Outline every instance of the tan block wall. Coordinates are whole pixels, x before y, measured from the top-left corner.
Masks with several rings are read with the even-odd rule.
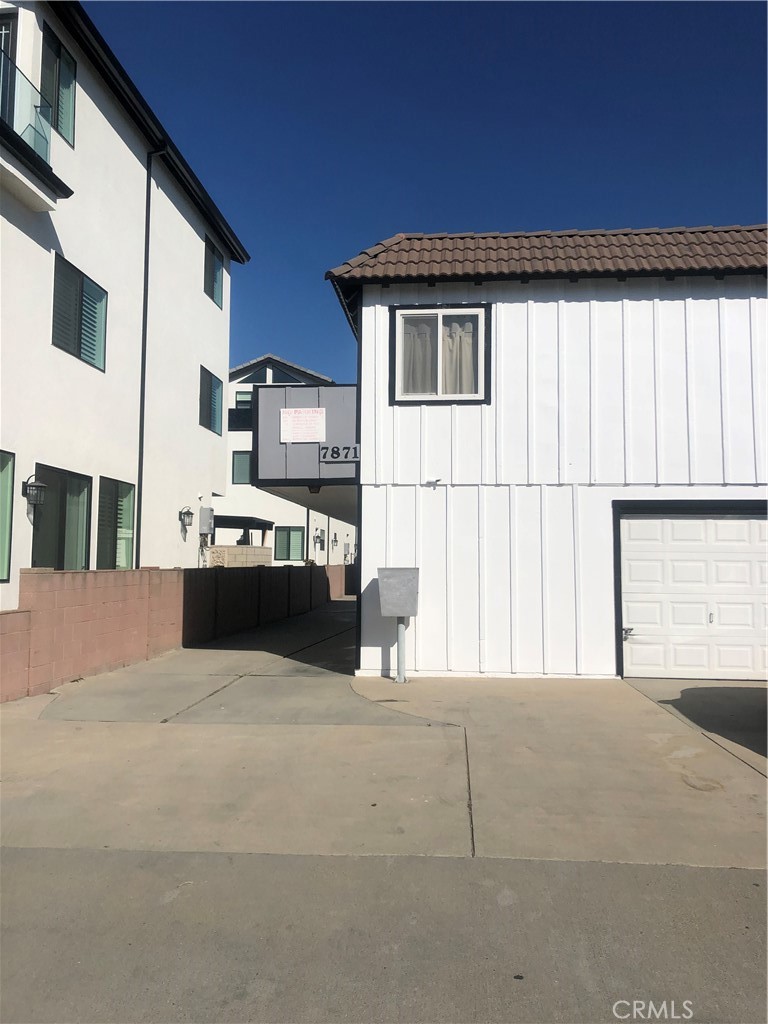
[[[272,561],[272,549],[268,547],[257,546],[223,545],[214,545],[209,548],[209,563],[211,567],[249,567],[261,565],[270,565]]]
[[[232,566],[225,568],[166,570],[55,572],[51,570],[21,570],[19,610],[0,613],[0,701],[48,692],[61,683],[143,661],[184,645],[195,645],[307,611],[344,593],[344,566]],[[270,549],[239,549],[256,552]]]
[[[28,695],[29,654],[31,613],[27,611],[9,611],[0,613],[0,684],[3,700],[10,700]]]

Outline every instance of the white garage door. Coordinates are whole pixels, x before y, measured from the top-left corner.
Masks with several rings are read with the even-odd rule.
[[[621,557],[624,670],[625,676],[648,677],[734,679],[764,679],[767,671],[766,631],[768,619],[766,611],[766,543],[768,539],[765,519],[727,518],[625,518],[621,522]]]

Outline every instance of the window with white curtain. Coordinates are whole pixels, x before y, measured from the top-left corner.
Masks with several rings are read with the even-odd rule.
[[[394,309],[395,355],[394,399],[401,402],[453,401],[485,401],[485,353],[488,314],[485,307],[466,308],[465,307],[432,309]]]
[[[101,370],[105,369],[105,353],[107,292],[58,254],[55,255],[52,340],[54,346],[67,352]]]
[[[43,33],[43,42],[40,93],[47,109],[50,108],[50,117],[51,125],[69,144],[74,145],[76,61],[46,24]]]

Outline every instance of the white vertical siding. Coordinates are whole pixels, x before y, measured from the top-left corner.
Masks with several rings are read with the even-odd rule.
[[[575,565],[572,488],[568,487],[542,487],[542,547],[543,589],[544,671],[549,674],[574,674],[576,670],[576,630]],[[521,593],[519,599],[525,599]]]
[[[656,457],[657,433],[655,362],[654,301],[649,293],[646,298],[641,294],[624,303],[624,397],[626,482],[631,483],[655,483],[657,479]],[[635,296],[635,288],[628,288],[630,296]]]
[[[686,301],[686,334],[688,373],[688,432],[690,440],[691,483],[723,482],[723,471],[722,403],[719,316],[720,312],[717,298],[706,297],[704,290],[706,283],[694,282],[694,296]]]
[[[589,408],[590,386],[590,303],[585,301],[567,304],[561,300],[560,333],[560,385],[559,389],[560,421],[559,443],[560,449],[560,482],[565,483],[590,480],[590,425]]]
[[[666,297],[656,302],[656,367],[657,453],[659,468],[659,483],[690,483],[690,462],[688,421],[688,381],[686,351],[686,318],[684,301]]]
[[[616,673],[612,501],[622,499],[671,501],[681,496],[680,487],[633,486],[609,487],[557,485],[363,487],[362,642],[361,668],[365,672],[389,674],[395,667],[395,620],[381,619],[376,579],[379,566],[417,565],[420,570],[419,612],[407,627],[407,671],[424,675],[467,675],[488,674],[612,676]],[[695,496],[703,500],[755,499],[754,487],[697,487]]]
[[[752,499],[765,495],[754,485],[766,481],[766,304],[761,279],[702,280],[601,281],[394,288],[367,292],[362,345],[363,612],[362,671],[389,672],[394,660],[394,624],[381,620],[374,582],[378,566],[415,564],[420,568],[420,611],[407,630],[407,671],[428,674],[614,675],[615,657],[612,504],[613,500]],[[492,302],[491,402],[483,406],[389,406],[389,312],[380,303]]]
[[[766,392],[766,382],[768,378],[768,354],[766,350],[766,341],[768,334],[768,325],[766,321],[766,302],[753,297],[750,301],[751,325],[750,335],[752,358],[753,392],[753,407],[757,480],[762,481],[768,480],[768,402]]]
[[[495,435],[497,474],[497,482],[529,482],[528,441],[528,302],[501,303],[496,310],[496,333],[492,364],[492,390],[496,429]]]
[[[591,304],[591,360],[592,376],[591,399],[591,438],[592,442],[591,483],[623,483],[625,478],[624,453],[624,429],[623,308],[621,300],[616,298],[615,283],[601,281],[596,288],[596,298]]]
[[[537,482],[558,483],[559,438],[558,421],[559,406],[558,355],[558,306],[550,287],[541,296],[541,301],[530,300],[528,313],[529,435],[529,461],[532,480]]]
[[[447,659],[447,603],[449,563],[446,527],[446,501],[449,490],[443,487],[437,488],[421,488],[420,544],[421,548],[419,614],[415,625],[418,632],[418,661],[416,667],[430,671],[444,671],[448,668]]]
[[[720,322],[722,361],[724,460],[725,483],[757,481],[756,475],[752,369],[750,329],[750,305],[748,296],[731,295],[728,299],[720,298]]]
[[[362,371],[363,388],[362,483],[423,483],[434,479],[453,484],[692,484],[765,482],[766,418],[765,299],[761,280],[750,278],[716,281],[705,277],[671,281],[655,280],[511,283],[476,288],[451,285],[368,289],[363,314]],[[390,406],[389,311],[381,303],[491,302],[494,306],[491,357],[491,403],[485,406]]]

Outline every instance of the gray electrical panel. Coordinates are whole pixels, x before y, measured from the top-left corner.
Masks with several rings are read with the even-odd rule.
[[[214,511],[212,507],[208,507],[202,506],[199,511],[199,531],[200,535],[213,535],[214,531]]]
[[[379,592],[382,616],[391,617],[411,617],[416,615],[418,611],[418,568],[401,568],[378,568]]]

